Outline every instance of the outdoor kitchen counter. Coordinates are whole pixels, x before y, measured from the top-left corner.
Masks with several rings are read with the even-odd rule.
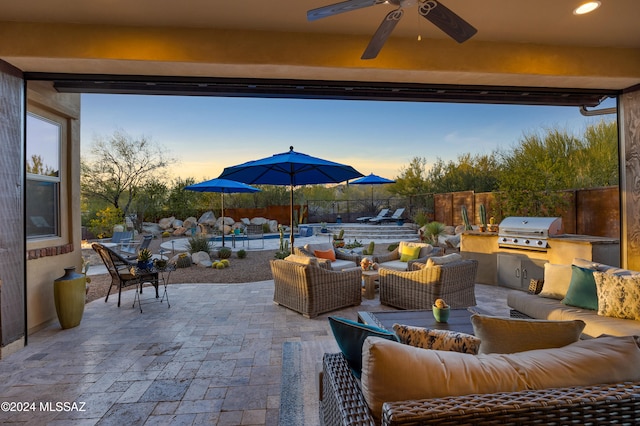
[[[545,251],[498,247],[498,234],[491,232],[465,231],[461,237],[460,252],[463,258],[477,260],[479,264],[476,280],[477,283],[493,285],[498,285],[498,265],[497,258],[498,254],[508,254],[529,259],[538,263],[571,264],[574,258],[580,258],[619,267],[620,261],[620,243],[618,239],[585,235],[565,234],[555,236],[548,238],[549,248]]]

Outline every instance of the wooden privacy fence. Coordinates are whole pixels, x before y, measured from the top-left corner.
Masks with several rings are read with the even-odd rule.
[[[562,191],[567,204],[562,214],[563,229],[564,233],[607,237],[614,238],[620,238],[620,217],[619,190],[617,186],[611,187]],[[462,205],[467,208],[469,219],[472,224],[480,224],[480,205],[484,203],[487,213],[487,219],[494,214],[498,223],[502,216],[497,210],[497,204],[495,198],[495,193],[475,193],[471,191],[450,193],[434,194],[434,220],[450,225],[456,226],[463,224],[462,213]]]

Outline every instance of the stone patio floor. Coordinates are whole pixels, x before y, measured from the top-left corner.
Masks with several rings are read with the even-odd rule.
[[[132,290],[123,292],[122,307],[116,307],[117,297],[111,297],[109,301],[97,300],[87,304],[82,322],[78,327],[62,330],[57,322],[28,337],[28,346],[0,361],[0,424],[56,425],[269,425],[279,424],[283,343],[333,339],[327,319],[330,314],[355,319],[357,311],[390,310],[377,299],[363,301],[362,305],[332,312],[310,320],[273,302],[273,281],[243,284],[170,284],[168,288],[171,307],[154,299],[150,291],[143,293],[143,313],[136,307],[132,308],[134,294]],[[497,315],[508,315],[505,288],[477,284],[478,307]],[[317,365],[304,365],[303,368],[316,369]],[[317,399],[317,394],[303,397]]]

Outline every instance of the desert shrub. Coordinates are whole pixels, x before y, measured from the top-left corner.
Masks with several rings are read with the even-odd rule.
[[[188,251],[193,254],[202,251],[209,253],[209,239],[205,236],[198,235],[194,235],[188,239]]]
[[[221,259],[227,259],[231,256],[232,252],[232,250],[226,247],[223,247],[218,250],[218,257]]]
[[[242,249],[237,252],[237,257],[241,259],[242,259],[246,258],[247,254],[247,252],[243,249]]]
[[[96,212],[96,218],[89,221],[89,230],[99,238],[107,238],[112,236],[114,226],[123,223],[123,215],[121,210],[112,206],[109,206],[104,209]]]
[[[270,228],[269,223],[263,223],[262,225],[263,233],[270,233]]]

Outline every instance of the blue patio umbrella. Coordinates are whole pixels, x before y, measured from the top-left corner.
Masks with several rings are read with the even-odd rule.
[[[224,220],[224,193],[248,193],[262,191],[258,188],[256,188],[241,182],[225,179],[220,179],[218,178],[187,186],[183,189],[199,192],[221,192],[221,204],[222,230],[222,246],[225,247]]]
[[[337,183],[363,176],[362,174],[350,166],[322,159],[301,153],[295,152],[292,145],[289,151],[261,159],[251,161],[238,165],[225,168],[219,178],[231,179],[250,184],[290,185],[290,242],[292,248],[294,243],[293,220],[293,188],[298,185],[332,183]]]
[[[351,181],[350,184],[359,185],[364,184],[371,185],[371,202],[372,208],[375,214],[375,210],[373,200],[373,185],[377,185],[395,183],[395,181],[371,173],[364,177]]]

